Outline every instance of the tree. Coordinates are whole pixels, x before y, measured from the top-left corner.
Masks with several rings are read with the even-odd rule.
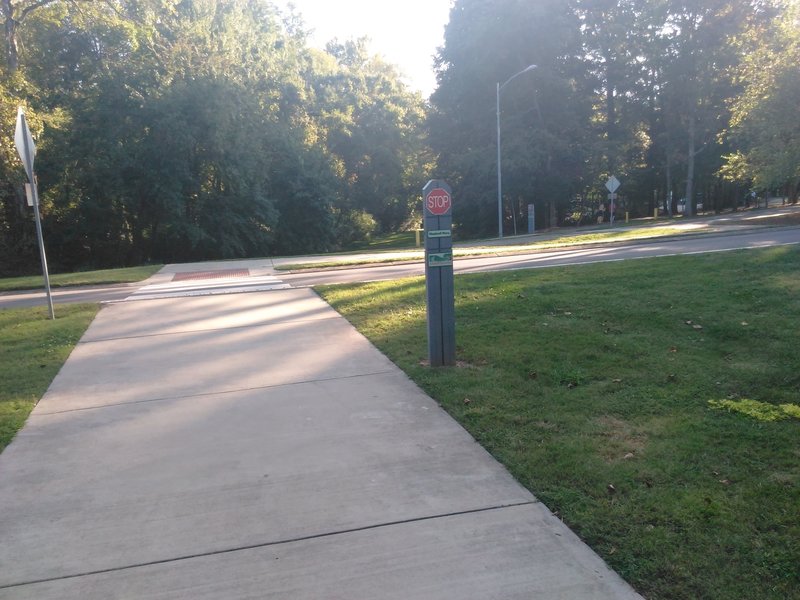
[[[794,1],[785,3],[783,14],[771,24],[753,23],[741,40],[740,47],[744,59],[736,74],[736,81],[743,85],[744,92],[731,101],[731,128],[724,134],[734,145],[736,151],[726,156],[722,172],[730,181],[751,182],[755,189],[765,192],[782,188],[793,202],[797,200],[800,189],[800,78],[796,67],[800,62],[800,3]]]
[[[23,192],[23,183],[27,180],[15,146],[14,135],[18,101],[14,84],[16,78],[0,78],[0,276],[9,276],[28,269],[34,269],[38,257],[36,253],[36,236],[31,213],[26,204]],[[41,130],[41,121],[36,114],[29,114],[29,125],[36,136]]]
[[[19,69],[19,28],[31,13],[58,0],[0,0],[0,14],[3,20],[4,30],[4,56],[6,69],[9,74],[13,74]]]
[[[395,229],[413,217],[418,191],[424,183],[427,154],[424,144],[422,99],[406,90],[395,70],[367,52],[365,44],[343,43],[331,54],[309,49],[301,19],[293,11],[283,16],[269,3],[246,0],[70,0],[5,0],[3,16],[12,19],[14,44],[7,47],[16,71],[2,76],[3,117],[10,119],[17,103],[28,104],[39,134],[37,163],[47,239],[60,250],[50,258],[55,269],[135,263],[151,260],[189,260],[331,249],[373,232],[376,217],[385,230]],[[4,166],[0,173],[2,209],[0,248],[3,266],[12,264],[6,255],[28,242],[13,219],[27,219],[19,210],[21,179]]]
[[[424,106],[420,95],[407,90],[395,68],[369,53],[366,39],[341,42],[334,40],[327,45],[327,53],[334,61],[309,76],[313,90],[315,118],[321,138],[341,171],[343,210],[363,211],[373,216],[383,232],[395,230],[408,222],[417,207],[418,197],[425,180],[426,170],[425,163],[429,159],[424,136]]]
[[[737,64],[738,56],[731,42],[742,30],[752,14],[759,15],[760,2],[734,2],[730,0],[666,0],[663,6],[664,20],[659,32],[660,43],[657,49],[659,56],[651,59],[658,64],[661,75],[659,92],[669,140],[683,139],[683,160],[686,166],[686,216],[691,216],[694,211],[698,156],[710,148],[727,122],[726,100],[736,92],[726,74]],[[713,176],[719,166],[718,153],[708,164],[706,173]],[[668,160],[673,156],[681,157],[681,153],[667,148]]]
[[[488,3],[477,0],[459,0],[454,3],[445,33],[445,42],[437,57],[438,88],[433,95],[429,120],[431,145],[437,154],[440,176],[450,181],[457,199],[454,209],[454,219],[460,232],[467,235],[486,234],[496,230],[496,142],[495,119],[496,85],[531,64],[537,64],[536,70],[516,80],[504,90],[501,98],[503,151],[504,204],[511,208],[503,215],[511,228],[522,218],[528,203],[537,204],[537,213],[554,225],[558,220],[557,212],[564,210],[571,195],[581,187],[590,143],[591,89],[583,63],[578,18],[566,3],[554,0],[534,3],[510,0]]]
[[[606,165],[604,174],[619,174],[624,176],[631,167],[627,164],[626,147],[636,142],[635,138],[638,124],[643,118],[638,109],[643,99],[641,85],[645,67],[642,59],[650,23],[643,3],[638,0],[578,0],[576,7],[580,20],[585,53],[589,60],[588,65],[595,83],[601,115],[603,143],[595,150],[604,154]]]
[[[89,51],[75,53],[76,85],[61,87],[61,96],[69,100],[71,125],[52,132],[55,143],[47,156],[51,179],[50,196],[55,207],[52,225],[63,248],[69,249],[70,264],[133,264],[150,260],[185,260],[263,255],[276,249],[279,218],[277,203],[284,191],[273,184],[277,154],[303,159],[303,129],[295,130],[297,103],[288,101],[298,79],[295,64],[282,64],[285,57],[273,48],[294,43],[284,38],[273,14],[263,13],[264,5],[239,1],[204,0],[181,4],[176,12],[165,12],[154,28],[109,36],[102,22],[76,24],[72,16],[60,19],[40,33],[55,48],[89,47]],[[138,22],[149,23],[148,2],[128,5]],[[44,69],[38,74],[47,79],[53,75]],[[298,60],[294,53],[289,53],[289,62]]]

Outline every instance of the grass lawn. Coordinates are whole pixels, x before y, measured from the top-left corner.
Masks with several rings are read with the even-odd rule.
[[[416,235],[414,231],[398,232],[376,236],[368,242],[362,242],[356,243],[347,248],[347,251],[378,251],[383,250],[414,249],[416,246]]]
[[[423,279],[320,288],[320,293],[433,397],[646,598],[800,599],[800,275],[800,247],[770,249],[456,277],[457,367],[433,369],[425,366],[427,355]]]
[[[99,309],[96,304],[69,304],[59,306],[57,320],[49,320],[47,308],[14,309],[0,310],[0,452],[4,449],[24,422],[36,403],[42,396]]]
[[[162,265],[151,265],[149,266],[136,267],[58,274],[50,274],[50,281],[51,287],[57,287],[87,285],[95,285],[138,282],[149,277],[161,269]],[[42,274],[34,276],[17,277],[0,279],[0,292],[16,290],[39,289],[44,288],[44,280]]]
[[[583,233],[578,233],[574,235],[561,237],[531,244],[534,247],[544,248],[571,245],[577,245],[594,243],[615,242],[637,239],[646,239],[658,237],[696,233],[691,230],[675,226],[626,227],[624,223],[612,229]]]

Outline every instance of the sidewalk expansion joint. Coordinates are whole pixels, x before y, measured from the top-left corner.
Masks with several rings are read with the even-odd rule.
[[[90,344],[126,340],[160,337],[175,335],[194,334],[264,327],[272,327],[285,324],[292,324],[332,320],[342,318],[338,314],[333,316],[313,319],[303,319],[289,320],[270,323],[259,323],[226,327],[203,329],[192,329],[176,331],[169,331],[161,333],[156,333],[128,336],[113,337],[85,340],[79,340],[77,344]]]
[[[182,561],[260,549],[362,532],[466,515],[477,514],[537,504],[538,500],[534,500],[439,514],[380,523],[358,527],[273,541],[221,549],[169,558],[77,573],[7,584],[0,584],[0,590],[100,575],[148,567],[176,563]]]
[[[151,398],[91,406],[50,411],[41,411],[31,416],[40,417],[79,412],[124,406],[178,400],[183,400],[221,395],[226,395],[238,393],[316,383],[320,383],[390,374],[397,372],[393,370],[382,370],[367,373],[288,382],[278,384],[250,387],[182,395]]]

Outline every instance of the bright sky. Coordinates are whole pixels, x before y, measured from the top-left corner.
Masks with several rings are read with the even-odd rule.
[[[381,55],[389,62],[399,67],[409,85],[427,98],[435,88],[435,77],[433,71],[433,55],[443,42],[444,27],[449,19],[451,0],[279,0],[276,4],[285,6],[291,1],[302,15],[308,29],[313,29],[311,40],[315,46],[322,47],[332,38],[337,37],[340,41],[365,36],[371,38],[371,52]]]

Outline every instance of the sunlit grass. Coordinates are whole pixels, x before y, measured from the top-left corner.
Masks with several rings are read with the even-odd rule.
[[[9,309],[0,311],[0,452],[8,444],[43,394],[98,311],[99,306],[94,304],[71,304],[60,306],[56,320],[49,319],[46,308]]]
[[[416,235],[414,231],[404,231],[385,234],[376,236],[369,241],[356,243],[345,249],[351,251],[357,250],[362,251],[390,250],[405,249],[412,249],[416,247]]]
[[[767,402],[763,402],[747,399],[736,400],[730,399],[714,400],[710,400],[708,405],[714,408],[739,413],[763,422],[772,422],[786,419],[791,417],[800,418],[800,406],[793,404],[783,404],[776,406]]]
[[[800,397],[800,354],[798,348],[800,248],[762,250],[456,277],[457,368],[428,368],[423,279],[321,288],[322,295],[425,389],[513,473],[647,598],[799,598],[800,585],[800,422],[793,411]],[[711,407],[710,400],[743,401],[747,398],[789,417],[767,422],[738,411]]]
[[[163,265],[150,265],[148,266],[99,270],[73,273],[51,274],[49,278],[51,287],[129,283],[137,282],[146,279],[160,270]],[[43,275],[6,278],[0,279],[0,292],[4,291],[38,289],[44,288],[44,282]]]

